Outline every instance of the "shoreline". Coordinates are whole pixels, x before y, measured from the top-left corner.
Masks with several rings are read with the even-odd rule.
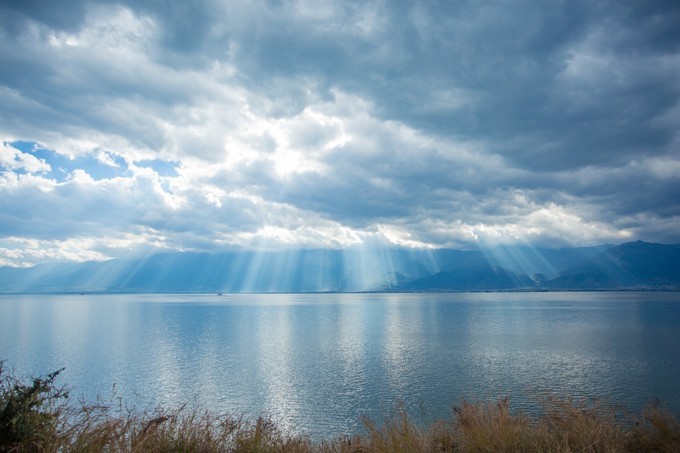
[[[3,369],[4,362],[0,361],[0,451],[103,451],[128,452],[145,451],[232,452],[252,451],[314,453],[342,452],[438,451],[442,452],[505,451],[677,451],[680,446],[680,424],[677,418],[659,404],[650,404],[639,414],[632,414],[619,406],[595,401],[572,401],[554,397],[544,401],[544,414],[539,416],[511,410],[509,398],[483,402],[462,401],[453,407],[451,418],[436,420],[427,425],[418,424],[403,407],[397,407],[393,415],[380,421],[362,418],[364,433],[314,440],[304,435],[290,433],[270,417],[249,418],[198,410],[158,408],[139,412],[127,409],[121,400],[116,406],[102,402],[90,405],[71,400],[68,389],[55,384],[61,370],[23,382]]]

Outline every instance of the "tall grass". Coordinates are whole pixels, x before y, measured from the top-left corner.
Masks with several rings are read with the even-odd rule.
[[[54,385],[59,372],[25,383],[6,372],[0,361],[0,452],[312,452],[335,453],[382,452],[641,452],[680,452],[680,424],[671,414],[657,405],[651,405],[637,418],[609,405],[556,399],[549,399],[545,402],[543,415],[534,417],[522,412],[512,413],[508,399],[487,403],[463,401],[453,408],[451,418],[423,426],[416,423],[403,407],[379,423],[368,419],[364,420],[365,433],[314,442],[307,437],[285,432],[271,418],[261,417],[254,420],[181,408],[176,410],[160,409],[138,412],[107,404],[85,405],[71,401],[65,388]]]

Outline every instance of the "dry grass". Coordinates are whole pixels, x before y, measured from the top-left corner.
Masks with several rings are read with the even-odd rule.
[[[307,437],[284,432],[269,417],[247,420],[242,417],[214,416],[207,412],[190,411],[183,408],[171,411],[161,409],[139,413],[109,404],[79,405],[67,399],[67,392],[53,386],[57,373],[26,385],[4,372],[0,361],[0,452],[291,452],[295,453],[430,452],[680,452],[680,424],[670,413],[656,405],[651,405],[637,418],[612,406],[596,402],[585,403],[556,399],[546,399],[543,416],[533,417],[521,412],[512,413],[508,399],[487,403],[463,401],[453,409],[451,419],[436,422],[426,427],[418,425],[403,407],[379,424],[371,420],[364,420],[365,434],[313,442]]]
[[[509,402],[506,398],[493,404],[473,403],[464,401],[460,406],[454,408],[454,436],[459,451],[486,451],[490,452],[503,451],[537,451],[538,434],[532,425],[532,420],[526,415],[522,413],[514,415],[510,412]]]

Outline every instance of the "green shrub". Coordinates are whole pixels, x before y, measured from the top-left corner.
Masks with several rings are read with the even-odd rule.
[[[0,361],[0,451],[15,449],[20,445],[26,448],[44,449],[45,445],[49,444],[57,434],[57,426],[63,406],[61,402],[68,397],[68,392],[62,388],[54,387],[54,381],[63,369],[48,374],[46,378],[34,378],[30,385],[24,384],[12,374],[8,374],[4,368],[4,361]]]

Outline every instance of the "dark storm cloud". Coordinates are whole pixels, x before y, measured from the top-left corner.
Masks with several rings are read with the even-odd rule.
[[[23,222],[37,210],[83,198],[82,211],[68,205],[53,230],[44,225],[27,226],[25,236],[46,240],[107,231],[142,230],[173,248],[183,243],[224,244],[253,241],[262,230],[290,243],[337,245],[386,231],[434,246],[455,245],[486,234],[495,237],[562,238],[565,242],[584,243],[642,238],[678,243],[680,149],[680,6],[677,2],[520,0],[512,2],[448,1],[395,2],[273,1],[244,2],[147,0],[51,1],[25,0],[0,3],[0,132],[2,140],[3,237],[22,237]],[[18,163],[31,160],[10,145],[15,139],[38,143],[54,151],[55,159],[112,160],[133,173],[107,179],[90,171],[76,177],[72,165],[60,180],[46,171],[20,169]],[[173,173],[162,176],[141,164],[150,161],[173,162]],[[181,221],[188,216],[201,219],[200,226]],[[106,203],[112,207],[106,214],[96,209]],[[145,191],[156,204],[142,202]]]
[[[84,17],[86,9],[86,2],[79,0],[65,0],[57,2],[45,0],[7,0],[0,3],[0,8],[3,26],[10,31],[15,32],[19,32],[26,26],[26,22],[34,20],[59,29],[64,29],[68,30],[73,29],[80,25]]]
[[[489,141],[489,150],[504,156],[514,164],[535,170],[579,168],[584,165],[621,164],[640,154],[667,154],[676,129],[673,125],[653,122],[676,105],[678,97],[677,35],[656,32],[657,25],[664,30],[680,28],[678,9],[668,11],[609,4],[566,2],[529,2],[480,6],[476,3],[451,11],[422,7],[392,13],[391,17],[402,17],[392,23],[388,35],[392,53],[406,62],[395,69],[379,61],[361,61],[362,66],[348,64],[346,85],[361,84],[360,90],[375,101],[384,116],[404,121],[437,134]],[[468,98],[459,104],[453,101],[448,111],[445,105],[429,109],[426,102],[454,88]],[[361,81],[351,75],[365,75]]]

